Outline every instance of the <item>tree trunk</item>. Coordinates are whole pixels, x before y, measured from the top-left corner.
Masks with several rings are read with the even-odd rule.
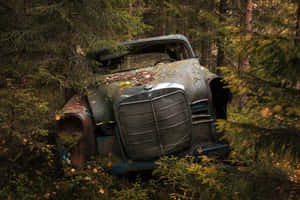
[[[216,72],[215,61],[214,63],[213,56],[213,47],[215,43],[215,40],[211,38],[210,38],[208,42],[208,64],[209,68],[212,72]],[[214,13],[215,13],[216,5],[216,1],[214,0],[210,0],[209,7],[209,12]],[[213,25],[209,25],[208,30],[210,34],[213,34],[215,31],[215,27]]]
[[[166,33],[165,28],[166,30],[166,19],[165,21],[166,17],[166,11],[164,3],[164,0],[160,0],[160,18],[159,31],[160,35],[165,35]]]
[[[295,42],[296,46],[300,47],[300,1],[298,1],[297,17],[296,32],[296,37]],[[296,89],[300,90],[300,81],[297,81],[296,88]]]
[[[225,35],[221,32],[219,32],[218,35],[219,35],[219,39],[217,41],[217,53],[218,51],[217,58],[217,67],[226,65],[225,64],[224,61],[225,57],[224,44]],[[220,22],[223,22],[224,20],[224,16],[226,13],[227,9],[227,0],[220,0],[219,11],[221,16],[220,18]],[[220,71],[217,69],[216,73],[219,74],[220,74]]]
[[[295,44],[298,46],[300,45],[300,1],[298,1],[297,17],[296,34]]]
[[[252,27],[251,25],[252,19],[252,9],[253,3],[252,5],[252,0],[247,0],[247,5],[246,9],[244,25],[245,31],[245,37],[247,37],[251,35],[251,31]],[[241,69],[238,70],[247,71],[249,68],[249,61],[248,54],[246,51],[242,58],[242,62]],[[246,103],[247,101],[247,94],[245,93],[240,96],[239,108],[241,109]]]
[[[129,0],[128,5],[129,3],[128,8],[128,12],[131,17],[133,13],[133,0]],[[129,40],[132,39],[131,31],[132,30],[128,29],[128,38]]]
[[[252,9],[253,5],[252,0],[247,0],[247,4],[245,18],[245,37],[250,36],[251,34],[252,24],[251,26],[252,18]],[[247,70],[249,67],[249,60],[247,52],[246,52],[244,56],[244,58],[242,64],[242,70]]]
[[[251,30],[252,26],[251,27],[252,15],[252,9],[253,3],[252,5],[252,0],[247,0],[247,5],[245,17],[245,34],[246,36],[251,34]]]
[[[208,62],[208,41],[206,40],[202,40],[201,43],[201,65],[203,65],[207,67],[209,63]]]

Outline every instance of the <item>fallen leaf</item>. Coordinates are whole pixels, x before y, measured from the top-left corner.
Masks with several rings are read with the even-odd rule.
[[[260,111],[262,117],[266,118],[271,116],[272,114],[271,110],[267,107],[262,110],[261,109],[261,113]]]
[[[203,152],[202,148],[200,146],[198,149],[197,147],[197,152],[200,154],[204,153]]]
[[[107,165],[109,167],[111,167],[112,164],[110,163],[112,162],[108,162]]]
[[[37,175],[42,175],[42,172],[38,170],[35,171]]]
[[[44,198],[48,199],[50,197],[50,193],[46,193],[45,195],[44,193]]]
[[[124,89],[125,88],[120,88],[119,93],[122,93]]]
[[[100,194],[104,194],[104,190],[101,188],[100,187],[99,192]]]
[[[148,75],[145,76],[145,79],[148,79],[152,76],[148,74]]]

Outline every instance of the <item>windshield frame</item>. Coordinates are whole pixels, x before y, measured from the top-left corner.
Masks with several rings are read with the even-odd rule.
[[[97,61],[100,62],[99,68],[106,69],[110,67],[103,63],[119,59],[128,55],[132,55],[145,53],[150,52],[151,48],[155,47],[153,53],[158,52],[164,52],[160,50],[165,48],[165,50],[171,46],[176,46],[183,47],[182,50],[184,54],[185,59],[176,59],[177,61],[187,59],[193,58],[197,58],[189,42],[185,36],[181,35],[171,35],[167,36],[163,36],[143,39],[132,41],[124,42],[117,45],[116,48],[109,49],[105,48],[100,49],[92,52],[88,52],[87,57],[88,57]],[[115,72],[110,73],[116,73],[133,70],[140,69],[136,68],[122,70]],[[155,49],[157,47],[157,52]],[[149,50],[150,48],[150,51],[146,51]]]

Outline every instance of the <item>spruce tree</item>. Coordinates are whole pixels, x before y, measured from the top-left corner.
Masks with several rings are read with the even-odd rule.
[[[271,191],[278,194],[279,199],[287,198],[289,191],[296,187],[298,174],[300,153],[300,128],[299,124],[300,110],[300,92],[297,86],[300,74],[300,50],[291,33],[296,33],[296,10],[297,6],[289,1],[279,1],[257,2],[253,18],[253,28],[251,34],[241,40],[240,34],[232,35],[232,50],[238,55],[243,52],[247,53],[249,60],[249,67],[245,69],[237,71],[235,67],[223,67],[222,69],[225,76],[225,81],[228,83],[231,90],[237,96],[247,94],[247,100],[242,108],[235,105],[236,100],[232,104],[229,119],[228,121],[218,121],[219,130],[226,132],[225,137],[229,142],[232,150],[231,157],[236,163],[242,163],[247,166],[247,172],[255,178],[247,183],[256,182],[257,186],[252,189],[253,194],[259,191],[253,198],[263,198],[268,199]],[[273,187],[263,186],[264,182],[269,184]],[[280,196],[283,192],[284,190],[286,195]],[[294,25],[288,23],[294,21]],[[263,188],[269,188],[265,191]],[[269,20],[264,22],[263,19]]]
[[[55,112],[60,109],[65,102],[71,95],[85,92],[85,82],[92,72],[91,68],[85,60],[85,52],[91,49],[111,45],[119,40],[124,40],[128,39],[127,30],[131,30],[134,37],[144,31],[145,26],[138,13],[129,14],[127,7],[128,2],[120,0],[109,1],[105,0],[79,1],[62,0],[56,1],[48,0],[44,1],[38,0],[30,1],[16,0],[14,1],[0,1],[0,8],[0,55],[1,59],[0,78],[0,199],[25,199],[44,198],[43,194],[48,194],[50,189],[54,187],[53,182],[60,174],[58,169],[59,163],[55,156],[55,142],[54,138],[55,124]]]

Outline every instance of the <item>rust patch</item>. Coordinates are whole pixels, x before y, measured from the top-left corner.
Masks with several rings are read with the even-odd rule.
[[[89,160],[91,156],[95,154],[96,150],[96,144],[94,138],[94,128],[92,122],[91,116],[88,108],[88,104],[83,97],[74,96],[76,97],[71,98],[62,110],[57,121],[57,135],[58,139],[62,146],[62,148],[70,153],[71,161],[73,166],[77,167],[84,163],[85,161]]]
[[[124,85],[132,85],[137,86],[147,84],[151,82],[156,79],[156,75],[159,70],[156,68],[152,68],[148,69],[141,69],[128,72],[124,72],[113,74],[106,76],[105,80],[100,81],[98,84],[99,86],[105,84],[103,85],[108,85],[115,82],[125,82]],[[131,83],[126,83],[129,82]]]

